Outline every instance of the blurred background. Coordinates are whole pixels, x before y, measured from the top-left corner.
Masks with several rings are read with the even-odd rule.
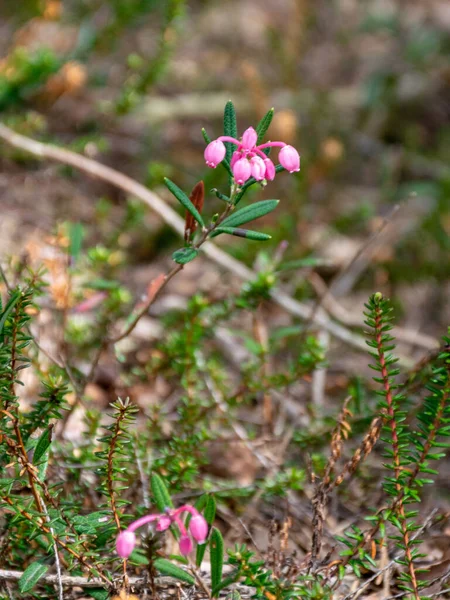
[[[237,1],[131,0],[3,0],[0,9],[0,110],[2,121],[26,135],[76,150],[131,175],[173,202],[161,184],[167,175],[188,191],[201,178],[207,186],[226,189],[226,173],[204,166],[201,126],[213,137],[220,135],[224,103],[230,98],[237,107],[239,132],[252,125],[272,106],[277,110],[268,139],[280,139],[297,147],[303,157],[301,174],[280,176],[257,197],[282,199],[278,210],[263,221],[264,230],[272,234],[271,253],[283,239],[290,243],[284,258],[316,257],[320,281],[290,273],[290,290],[298,299],[316,298],[321,284],[331,282],[388,218],[389,224],[367,252],[365,261],[334,283],[333,294],[347,310],[359,312],[368,293],[377,288],[395,299],[397,312],[405,325],[441,337],[450,321],[450,199],[450,92],[450,4],[444,0],[241,0]],[[43,163],[2,145],[0,157],[1,255],[19,253],[51,234],[62,220],[76,220],[89,224],[91,238],[103,240],[109,223],[132,222],[134,226],[118,240],[129,267],[136,267],[135,285],[139,288],[148,277],[139,275],[139,268],[165,258],[179,242],[156,216],[116,190],[58,166]],[[230,252],[251,266],[256,257],[253,242],[225,240]],[[211,214],[220,204],[211,194],[204,209]]]

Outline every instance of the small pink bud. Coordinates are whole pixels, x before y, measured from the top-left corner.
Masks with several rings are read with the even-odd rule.
[[[206,147],[204,152],[204,156],[206,163],[209,167],[214,168],[224,159],[226,153],[226,149],[224,143],[218,140],[214,140]]]
[[[275,177],[276,172],[274,163],[268,158],[267,158],[263,161],[265,165],[265,179],[272,181]]]
[[[300,157],[296,149],[289,145],[286,145],[280,150],[279,155],[279,160],[282,166],[291,173],[295,172],[300,170]]]
[[[202,515],[199,514],[191,518],[189,525],[189,529],[192,536],[197,543],[202,544],[205,542],[208,534],[208,525],[206,521]]]
[[[237,160],[233,167],[232,171],[236,182],[239,186],[243,184],[250,178],[251,174],[251,169],[249,161],[245,158],[240,158],[242,159]]]
[[[242,139],[242,145],[245,150],[251,150],[255,147],[257,140],[258,136],[256,132],[253,127],[249,127],[244,133]]]
[[[156,530],[161,532],[167,530],[170,526],[172,522],[171,518],[168,516],[163,515],[160,519],[159,519],[156,526]]]
[[[262,158],[258,156],[255,156],[250,159],[251,171],[252,176],[258,181],[265,179],[266,166]]]
[[[130,556],[135,546],[136,542],[136,538],[135,533],[127,530],[123,530],[118,536],[116,542],[116,548],[117,552],[122,558],[126,559]]]
[[[183,536],[180,538],[179,545],[180,551],[183,556],[187,556],[192,550],[193,548],[193,544],[191,538],[188,536]]]

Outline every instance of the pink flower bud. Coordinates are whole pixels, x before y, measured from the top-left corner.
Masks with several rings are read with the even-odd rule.
[[[271,181],[275,178],[275,176],[276,172],[274,163],[268,158],[267,158],[263,161],[265,165],[265,179]]]
[[[206,147],[204,152],[204,156],[206,163],[209,167],[215,168],[224,158],[226,153],[226,149],[224,143],[218,140],[214,140]]]
[[[134,533],[127,530],[123,530],[118,536],[116,542],[116,548],[117,552],[122,558],[127,559],[130,555],[135,547],[136,541],[136,537]]]
[[[255,147],[257,140],[258,136],[256,132],[253,127],[249,127],[244,133],[242,139],[242,145],[245,150],[251,150]]]
[[[251,174],[251,169],[249,161],[245,158],[240,158],[242,159],[237,160],[233,167],[232,171],[236,182],[239,186],[243,184],[250,178]]]
[[[253,156],[250,161],[251,169],[251,174],[257,181],[261,181],[265,178],[266,166],[262,158],[258,156]]]
[[[192,550],[193,548],[193,544],[191,538],[188,536],[183,536],[180,538],[179,545],[180,551],[183,556],[187,556]]]
[[[192,536],[197,543],[202,544],[205,542],[208,534],[208,525],[206,521],[202,515],[199,514],[191,518],[189,525],[189,530]]]
[[[295,172],[300,170],[300,157],[296,149],[289,145],[286,145],[280,150],[279,155],[279,160],[282,166],[291,173]]]
[[[156,528],[156,530],[161,532],[167,530],[170,526],[172,522],[171,518],[168,516],[163,515],[165,516],[161,516],[157,523]]]

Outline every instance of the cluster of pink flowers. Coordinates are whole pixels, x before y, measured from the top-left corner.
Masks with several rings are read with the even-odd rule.
[[[204,154],[206,164],[213,169],[224,160],[226,153],[224,142],[230,142],[237,145],[237,150],[233,153],[230,166],[236,183],[242,186],[252,175],[257,181],[268,180],[273,180],[276,172],[274,163],[264,154],[263,149],[271,147],[281,147],[278,157],[280,164],[291,173],[295,172],[300,170],[300,156],[295,148],[282,142],[272,142],[256,145],[258,136],[256,131],[251,127],[244,132],[241,141],[229,136],[221,136],[207,145]]]
[[[165,513],[159,514],[151,514],[140,518],[130,524],[127,529],[121,532],[117,538],[116,543],[116,548],[118,555],[125,559],[129,557],[135,547],[136,541],[135,530],[140,527],[152,522],[156,522],[156,530],[161,532],[167,530],[173,523],[179,528],[181,535],[179,542],[180,551],[182,555],[186,556],[193,550],[193,543],[191,537],[199,544],[205,543],[208,533],[208,524],[202,515],[192,505],[184,505],[177,509],[167,509]],[[189,524],[189,534],[180,516],[184,512],[188,512],[191,516]]]

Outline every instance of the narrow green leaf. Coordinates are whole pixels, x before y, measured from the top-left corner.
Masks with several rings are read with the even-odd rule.
[[[284,262],[277,267],[277,271],[284,271],[288,270],[299,269],[308,267],[325,266],[332,266],[332,261],[316,257],[306,257],[304,258],[298,259]]]
[[[258,137],[257,144],[261,143],[272,121],[274,114],[274,108],[271,108],[264,116],[257,125],[256,130]]]
[[[25,593],[31,590],[37,583],[45,574],[48,570],[48,566],[43,564],[40,562],[33,562],[27,567],[18,581],[19,589],[21,593]]]
[[[206,496],[203,496],[199,499],[201,500],[205,499],[203,515],[209,526],[213,524],[215,518],[216,512],[216,501],[214,495],[210,495]],[[203,560],[207,545],[206,543],[197,545],[196,554],[196,564],[199,568]],[[196,503],[196,507],[200,510],[197,505]]]
[[[236,139],[238,134],[237,127],[236,112],[233,103],[230,101],[228,101],[225,107],[224,112],[224,135],[232,137]],[[232,155],[237,145],[225,141],[226,151],[226,159],[229,163],[231,161]]]
[[[184,265],[190,262],[195,259],[198,255],[198,250],[194,248],[190,247],[187,247],[179,249],[172,254],[172,258],[176,263]]]
[[[166,508],[173,508],[173,503],[166,486],[161,477],[157,474],[153,474],[151,478],[151,489],[157,506],[160,512],[164,512]]]
[[[205,509],[203,515],[205,519],[209,525],[212,525],[215,519],[216,511],[216,506],[217,508],[216,501],[214,495],[210,494],[211,495],[208,495],[206,504]]]
[[[47,449],[40,461],[38,467],[38,471],[37,473],[40,481],[45,481],[46,474],[49,462],[49,449]]]
[[[120,283],[116,281],[112,280],[98,279],[86,283],[82,286],[88,289],[103,290],[114,290],[120,288]]]
[[[235,212],[225,219],[220,225],[220,227],[237,227],[241,225],[257,219],[270,213],[277,207],[279,200],[264,200],[252,204]]]
[[[152,563],[161,574],[173,577],[179,580],[187,583],[191,585],[195,585],[195,578],[189,573],[180,567],[163,558],[158,558]]]
[[[82,223],[71,223],[69,230],[69,241],[70,239],[69,253],[75,262],[76,261],[80,253],[85,232]]]
[[[220,532],[217,528],[213,528],[210,537],[210,549],[211,571],[211,583],[213,590],[213,596],[216,587],[220,585],[222,579],[224,548],[224,544],[222,536]]]
[[[215,235],[219,235],[221,233],[225,233],[239,237],[245,238],[250,240],[261,241],[266,241],[272,238],[267,234],[255,231],[237,228],[231,227],[218,227],[214,232]]]
[[[50,427],[44,431],[40,437],[36,445],[33,457],[33,464],[38,464],[40,460],[47,451],[52,441],[52,428]]]
[[[208,144],[211,142],[211,139],[204,128],[202,128],[201,132],[205,142]]]
[[[1,316],[0,321],[0,335],[2,332],[5,324],[10,314],[15,306],[19,300],[21,296],[22,292],[19,290],[14,292],[5,307]]]
[[[167,178],[164,178],[164,182],[169,190],[182,205],[194,218],[203,228],[205,225],[202,217],[187,195],[180,189],[177,185]]]

